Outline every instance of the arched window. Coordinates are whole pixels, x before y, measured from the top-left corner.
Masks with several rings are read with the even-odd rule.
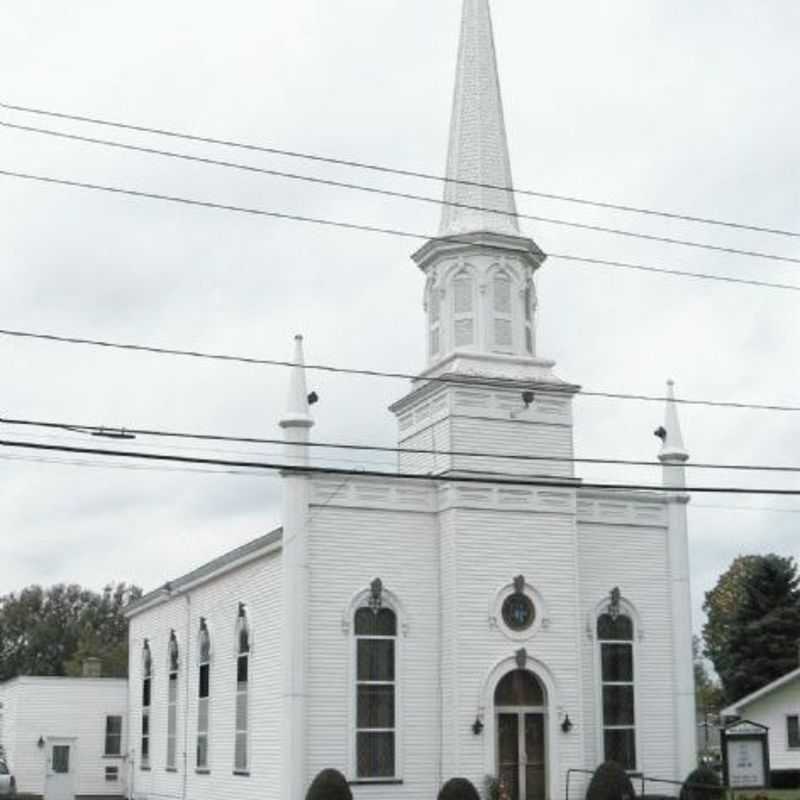
[[[396,660],[397,618],[394,611],[380,605],[380,593],[376,601],[374,590],[369,606],[358,608],[354,616],[354,629],[356,649],[356,773],[358,779],[388,779],[396,777],[396,679]]]
[[[239,607],[236,626],[236,698],[234,772],[245,772],[249,769],[248,742],[248,716],[250,637],[250,632],[245,603],[239,603]]]
[[[615,761],[627,770],[636,770],[634,639],[634,624],[631,617],[618,609],[619,598],[606,611],[597,617],[596,629],[599,652],[604,759]]]
[[[526,286],[524,294],[525,341],[526,346],[526,350],[529,354],[533,354],[534,350],[534,315],[535,293],[532,280],[529,280]]]
[[[168,694],[167,717],[167,752],[166,765],[167,769],[176,769],[177,715],[179,652],[177,639],[174,629],[170,633],[168,644]]]
[[[198,711],[196,749],[196,767],[200,770],[207,770],[209,762],[209,729],[210,669],[211,643],[205,618],[201,617],[198,639]]]
[[[474,303],[474,281],[468,272],[460,271],[453,280],[453,309],[454,341],[455,347],[469,346],[474,344],[475,336]]]
[[[152,657],[148,639],[144,639],[142,653],[142,701],[141,724],[141,742],[140,765],[141,769],[149,769],[150,765],[150,716],[152,685]]]
[[[493,304],[493,341],[495,349],[504,350],[513,350],[513,321],[511,295],[512,287],[512,282],[509,274],[503,271],[495,274],[492,284]]]
[[[439,290],[436,285],[431,284],[428,300],[429,320],[429,352],[430,356],[435,356],[440,352],[441,346],[441,299]]]

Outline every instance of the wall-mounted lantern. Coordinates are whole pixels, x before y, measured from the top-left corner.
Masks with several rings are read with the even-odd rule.
[[[41,749],[45,747],[45,741],[44,739],[41,735],[38,739],[37,743],[37,747]]]
[[[568,733],[573,729],[573,724],[568,714],[565,714],[564,718],[561,725],[561,728],[564,733]]]
[[[481,734],[484,728],[484,724],[479,714],[472,725],[472,731],[476,736]]]

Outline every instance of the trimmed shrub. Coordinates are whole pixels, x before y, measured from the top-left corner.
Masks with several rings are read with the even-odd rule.
[[[609,761],[597,767],[587,790],[586,800],[635,800],[636,795],[631,780],[623,768],[615,762]]]
[[[318,774],[310,786],[306,795],[306,800],[353,800],[350,788],[345,778],[341,773],[334,769],[325,769]]]
[[[474,785],[468,780],[464,778],[452,778],[443,785],[438,794],[438,800],[480,800],[480,797]]]
[[[701,766],[691,772],[682,786],[680,794],[680,800],[722,800],[724,793],[717,773],[709,767]]]

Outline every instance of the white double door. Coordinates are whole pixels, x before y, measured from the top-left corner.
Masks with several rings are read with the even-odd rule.
[[[73,738],[48,738],[46,745],[46,772],[44,800],[73,800],[75,795],[75,779],[77,764],[77,740]]]
[[[497,750],[498,776],[505,785],[510,800],[546,800],[546,731],[544,710],[539,708],[509,707],[496,709],[497,731]]]

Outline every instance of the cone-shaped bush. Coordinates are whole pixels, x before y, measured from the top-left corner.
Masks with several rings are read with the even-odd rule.
[[[722,800],[724,793],[721,787],[719,778],[716,772],[707,766],[701,766],[690,773],[682,786],[680,794],[680,800]]]
[[[345,778],[341,773],[334,769],[325,769],[318,774],[310,786],[306,795],[306,800],[353,800],[350,788]]]
[[[468,780],[464,778],[452,778],[443,785],[438,794],[438,800],[480,800],[480,797],[474,785]]]
[[[586,800],[634,800],[636,796],[630,779],[623,768],[615,762],[609,760],[597,768],[587,789]]]

